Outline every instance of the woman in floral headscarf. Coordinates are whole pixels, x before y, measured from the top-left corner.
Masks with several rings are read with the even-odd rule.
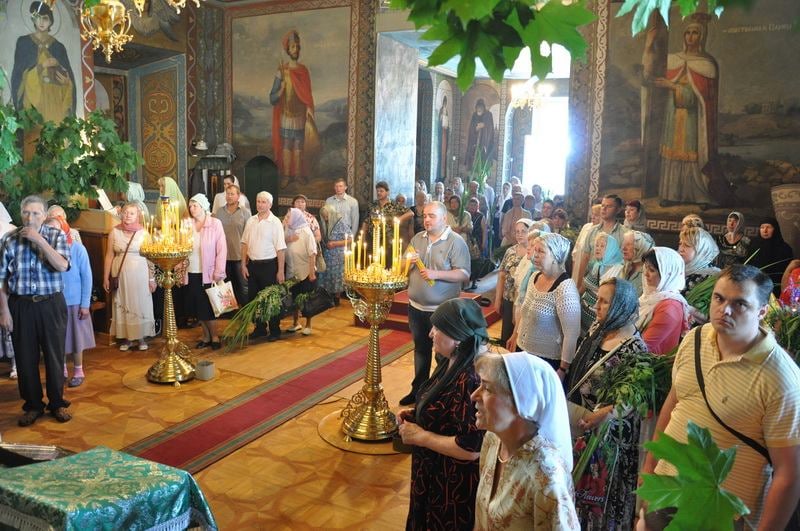
[[[284,219],[285,239],[287,243],[286,255],[286,272],[285,277],[294,279],[298,282],[290,289],[293,297],[313,291],[316,285],[316,255],[318,251],[316,240],[307,220],[302,211],[297,208],[290,208]],[[292,326],[287,330],[293,333],[299,331],[304,335],[312,334],[311,317],[306,317],[305,328],[299,324],[299,307],[294,313]]]
[[[616,277],[621,273],[623,265],[623,256],[616,238],[611,237],[605,232],[599,231],[595,240],[594,251],[594,256],[587,267],[583,283],[583,292],[581,298],[581,330],[585,334],[597,316],[594,308],[597,298],[597,291],[601,282],[606,279]]]
[[[664,247],[655,247],[643,255],[644,269],[643,295],[639,299],[639,317],[636,323],[650,352],[660,355],[668,353],[678,345],[683,335],[689,329],[689,307],[681,292],[685,283],[684,262],[680,255],[672,249]]]
[[[721,269],[733,264],[742,263],[749,257],[751,241],[749,237],[745,236],[745,219],[742,213],[737,211],[731,211],[727,218],[726,226],[727,232],[716,237],[716,243],[718,247],[719,253],[717,258],[716,265]]]

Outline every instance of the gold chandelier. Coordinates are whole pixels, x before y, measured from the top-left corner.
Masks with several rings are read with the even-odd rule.
[[[94,51],[102,47],[106,62],[110,64],[112,53],[121,52],[124,45],[131,41],[133,37],[130,33],[131,21],[131,15],[120,0],[86,0],[81,14],[82,37],[91,43]],[[187,0],[164,0],[179,13],[186,5]],[[139,16],[143,14],[146,0],[133,0]],[[193,0],[196,7],[200,7],[199,0]]]
[[[543,100],[553,95],[554,87],[549,83],[539,82],[536,78],[532,78],[524,83],[515,85],[511,88],[512,94],[511,107],[519,109],[528,108],[533,109],[537,109],[542,106]]]

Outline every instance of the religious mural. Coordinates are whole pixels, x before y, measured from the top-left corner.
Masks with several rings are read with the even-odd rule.
[[[350,7],[341,7],[318,10],[241,16],[232,20],[232,124],[233,142],[241,163],[264,154],[278,165],[281,194],[305,193],[313,197],[324,197],[330,194],[332,178],[347,175],[347,137],[348,101]]]
[[[36,107],[45,119],[58,122],[67,116],[83,116],[83,97],[81,83],[80,36],[77,18],[67,2],[55,2],[51,8],[47,3],[38,1],[10,0],[3,6],[0,17],[0,75],[5,77],[2,101],[11,102],[18,108]]]
[[[754,12],[729,9],[719,18],[699,13],[682,21],[677,12],[672,14],[669,29],[654,16],[647,32],[631,39],[629,17],[615,18],[618,4],[613,9],[609,29],[599,181],[600,194],[612,190],[627,198],[644,197],[649,216],[674,217],[689,208],[706,211],[705,217],[713,221],[724,218],[732,206],[742,207],[745,213],[764,215],[764,208],[771,208],[770,188],[800,180],[800,77],[786,74],[800,52],[800,34],[793,32],[791,22],[797,15],[796,5],[778,0],[764,0]]]
[[[436,93],[436,101],[435,105],[436,115],[436,121],[434,125],[437,133],[436,147],[434,155],[434,160],[436,161],[435,172],[435,180],[445,182],[448,177],[448,149],[452,149],[451,145],[453,140],[451,136],[452,127],[453,91],[450,82],[446,80],[442,80],[439,84]]]
[[[498,127],[500,122],[500,98],[497,89],[487,82],[476,82],[462,98],[461,115],[461,159],[458,164],[463,176],[469,175],[478,155],[484,160],[496,160],[497,152]]]

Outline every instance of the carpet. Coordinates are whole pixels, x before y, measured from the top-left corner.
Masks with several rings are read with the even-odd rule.
[[[122,449],[122,451],[147,459],[196,473],[303,412],[343,388],[363,378],[369,338],[364,338],[350,345],[264,383],[236,397]],[[389,364],[414,348],[410,333],[390,331],[381,334],[381,365]]]

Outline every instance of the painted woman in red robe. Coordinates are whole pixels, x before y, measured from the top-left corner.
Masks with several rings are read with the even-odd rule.
[[[717,163],[718,66],[714,58],[704,50],[708,30],[704,19],[695,17],[691,20],[684,30],[684,47],[682,52],[668,55],[666,75],[653,81],[656,86],[669,90],[664,127],[660,148],[661,162],[660,196],[663,204],[682,203],[711,204],[710,184],[718,172]]]

